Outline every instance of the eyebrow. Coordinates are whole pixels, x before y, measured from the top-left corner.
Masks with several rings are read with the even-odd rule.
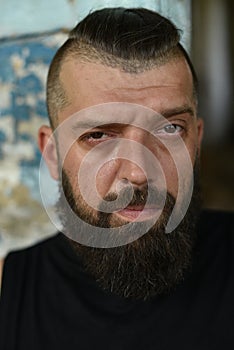
[[[124,123],[119,123],[115,121],[111,122],[109,120],[108,124],[107,122],[100,123],[100,119],[96,120],[91,118],[87,118],[84,120],[80,120],[75,123],[72,127],[72,130],[75,131],[78,129],[86,129],[86,130],[94,128],[100,128],[105,125],[114,124],[122,124]],[[188,115],[194,116],[194,111],[191,106],[187,105],[182,105],[184,106],[181,106],[169,109],[162,110],[159,114],[160,114],[165,118],[167,119],[174,116],[184,114],[190,114]]]
[[[161,114],[166,118],[170,118],[170,117],[182,114],[191,114],[189,115],[194,116],[194,111],[192,107],[188,105],[182,105],[184,106],[174,107],[176,108],[162,110],[160,114]]]
[[[78,129],[89,129],[97,127],[101,127],[101,126],[106,124],[107,123],[100,124],[100,120],[90,119],[86,119],[84,120],[80,120],[78,121],[72,126],[72,130],[76,131]]]

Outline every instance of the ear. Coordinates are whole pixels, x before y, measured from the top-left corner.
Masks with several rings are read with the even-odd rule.
[[[56,145],[52,129],[48,126],[42,125],[44,126],[41,126],[38,132],[38,145],[44,159],[49,169],[51,175],[53,179],[57,180],[59,179],[58,168],[58,157]]]
[[[201,146],[203,137],[204,127],[204,123],[203,119],[199,118],[197,120],[197,132],[198,148],[198,154],[200,157]]]

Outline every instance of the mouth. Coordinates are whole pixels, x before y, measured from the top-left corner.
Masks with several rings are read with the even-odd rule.
[[[159,213],[162,209],[158,207],[154,206],[135,205],[133,206],[129,206],[114,213],[116,214],[116,215],[128,220],[129,221],[143,221],[151,219],[157,215],[159,214]]]

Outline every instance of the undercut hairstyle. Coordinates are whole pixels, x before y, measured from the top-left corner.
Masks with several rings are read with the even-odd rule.
[[[184,57],[188,64],[192,73],[194,96],[197,97],[198,83],[195,71],[187,53],[180,43],[180,32],[171,21],[153,11],[142,8],[105,8],[89,14],[70,32],[68,39],[57,52],[50,66],[47,82],[47,105],[50,122],[53,129],[57,126],[57,118],[58,112],[70,104],[60,79],[60,75],[62,64],[68,59],[74,58],[78,59],[82,62],[96,62],[110,67],[117,68],[125,72],[136,74],[153,68],[166,63],[171,60],[180,57]]]

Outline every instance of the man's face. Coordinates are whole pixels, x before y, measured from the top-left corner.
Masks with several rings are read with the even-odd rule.
[[[193,92],[192,76],[185,60],[181,58],[146,72],[136,74],[121,72],[120,70],[93,63],[82,63],[74,59],[69,60],[63,64],[61,79],[70,105],[59,113],[59,122],[61,123],[75,113],[88,107],[111,102],[124,102],[141,105],[149,108],[160,114],[168,115],[168,122],[176,126],[178,131],[173,132],[180,135],[184,142],[190,155],[193,165],[200,147],[202,123],[197,119],[195,102]],[[84,157],[96,146],[111,139],[119,137],[135,141],[145,146],[153,153],[163,169],[167,185],[167,191],[176,197],[178,187],[177,180],[177,171],[173,160],[166,147],[162,146],[157,140],[144,130],[137,128],[133,125],[118,125],[122,120],[116,120],[116,115],[112,125],[107,125],[101,128],[94,128],[91,133],[86,132],[86,138],[81,137],[71,147],[64,161],[63,168],[68,175],[74,191],[77,191],[77,172]],[[123,159],[115,159],[102,166],[96,177],[96,187],[102,199],[112,192],[116,192],[117,182],[127,179],[134,186],[141,187],[146,185],[147,179],[144,173],[136,163]],[[170,128],[164,131],[165,137],[174,137]],[[121,213],[131,220],[132,213]],[[101,116],[97,114],[96,119],[101,121]],[[180,110],[185,112],[179,113]]]
[[[188,252],[184,251],[188,245],[189,235],[188,220],[179,230],[177,236],[173,238],[174,242],[168,244],[168,239],[164,235],[163,230],[175,203],[179,188],[178,179],[178,167],[171,153],[165,145],[169,143],[171,148],[178,138],[182,140],[191,161],[192,166],[197,170],[202,134],[202,122],[196,117],[196,104],[194,99],[191,73],[185,60],[180,58],[148,71],[136,74],[123,72],[116,68],[107,67],[97,63],[83,63],[74,59],[67,60],[62,67],[60,78],[70,104],[58,114],[59,125],[77,112],[77,120],[83,114],[78,112],[90,107],[111,102],[118,103],[140,105],[155,111],[155,115],[161,115],[167,119],[168,123],[163,122],[156,135],[150,132],[149,128],[139,126],[139,118],[144,118],[144,113],[133,113],[137,121],[129,115],[123,123],[123,115],[119,117],[116,113],[110,114],[107,124],[102,121],[102,115],[96,114],[97,125],[80,134],[70,147],[65,157],[62,144],[67,140],[58,138],[58,152],[63,162],[57,167],[62,169],[64,177],[63,182],[65,194],[68,198],[73,210],[89,223],[105,227],[117,227],[129,222],[140,221],[145,222],[159,211],[157,204],[162,188],[162,176],[150,170],[152,164],[147,163],[145,152],[137,152],[133,150],[136,143],[150,151],[160,165],[161,172],[163,173],[167,196],[164,210],[158,222],[150,232],[140,241],[121,250],[116,249],[116,254],[110,249],[100,253],[100,249],[95,249],[75,245],[77,249],[83,256],[85,264],[97,279],[103,282],[103,286],[107,289],[113,282],[104,279],[111,272],[100,267],[98,272],[94,266],[100,263],[104,256],[116,256],[110,265],[116,275],[114,268],[119,260],[124,260],[123,255],[128,258],[125,263],[131,265],[137,257],[136,251],[140,251],[139,258],[146,259],[144,264],[144,273],[148,273],[147,267],[152,261],[147,261],[146,256],[157,262],[157,270],[151,271],[155,275],[163,275],[159,265],[163,255],[168,254],[168,265],[174,264],[174,269],[183,270],[181,265],[185,266]],[[135,192],[135,196],[132,202],[126,207],[104,216],[107,220],[101,221],[98,210],[87,204],[81,194],[81,189],[77,180],[77,175],[90,151],[95,156],[99,157],[97,149],[101,146],[103,151],[108,142],[119,139],[126,141],[125,145],[129,145],[127,152],[131,154],[130,158],[119,156],[117,150],[114,157],[103,163],[95,174],[95,186],[101,199],[114,200],[120,191],[132,186]],[[127,296],[126,291],[129,286],[118,288],[126,276],[122,273],[119,278],[115,277],[117,285],[116,290],[118,294]],[[160,278],[162,282],[157,288],[158,293],[163,292],[162,283],[169,285],[165,280],[173,275],[172,270],[166,271],[164,260],[161,267],[168,276]],[[147,206],[145,204],[149,187],[158,190],[154,196],[153,203]],[[176,156],[183,168],[183,155],[178,147]],[[130,291],[129,296],[145,297],[140,286],[141,292]],[[148,252],[153,247],[162,251],[160,257]],[[181,277],[176,276],[171,284],[176,283]],[[69,220],[63,219],[65,226],[69,226]],[[139,280],[142,270],[135,272]],[[66,229],[75,230],[74,224]],[[178,262],[172,262],[178,254]],[[93,184],[87,182],[87,186],[92,188]],[[53,170],[52,176],[59,178]],[[145,294],[154,295],[150,290]],[[88,192],[92,201],[92,191]],[[155,246],[152,242],[155,238],[157,242]],[[176,245],[181,239],[181,247]],[[90,172],[92,172],[92,163],[90,163]],[[186,230],[184,238],[181,232]],[[91,117],[95,119],[95,112]],[[144,283],[145,279],[138,283]],[[99,120],[102,125],[98,126]]]

